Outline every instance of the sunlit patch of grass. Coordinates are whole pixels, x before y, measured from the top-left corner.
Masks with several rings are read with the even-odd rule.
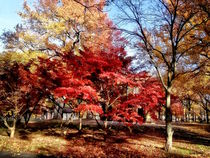
[[[173,152],[176,153],[180,154],[181,155],[188,156],[196,153],[192,151],[192,150],[184,148],[176,147],[174,147]]]
[[[24,140],[20,138],[17,138],[11,139],[8,137],[4,136],[0,136],[0,150],[10,152],[15,154],[22,153],[42,153],[46,155],[51,154],[55,154],[58,152],[62,152],[65,148],[65,144],[66,146],[67,142],[65,139],[53,136],[46,136],[42,134],[32,133],[34,134],[29,135],[30,139],[28,140]],[[49,150],[50,148],[50,152]]]
[[[174,144],[174,148],[173,146],[174,150],[172,150],[176,153],[180,154],[184,156],[197,157],[210,157],[210,147],[208,146],[197,144],[192,144],[185,142],[176,142],[175,140]]]

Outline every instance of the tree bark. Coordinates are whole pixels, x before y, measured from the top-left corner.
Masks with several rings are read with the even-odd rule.
[[[104,122],[104,128],[107,129],[108,125],[107,117]]]
[[[167,91],[166,89],[166,113],[165,111],[166,119],[166,140],[165,149],[167,152],[171,152],[172,148],[172,139],[173,135],[172,124],[172,115],[170,105],[171,107],[171,95],[168,89]],[[170,87],[168,88],[170,89]]]
[[[15,127],[13,127],[9,129],[10,131],[10,138],[14,138],[15,131]]]
[[[2,120],[4,121],[4,125],[7,127],[10,132],[10,138],[14,138],[15,131],[16,125],[17,120],[15,118],[13,121],[12,127],[7,123],[7,119],[5,118]]]
[[[107,117],[106,115],[104,122],[104,127],[106,130],[108,126],[108,122]],[[105,107],[105,112],[103,113],[107,114],[108,109],[108,105],[110,104],[106,104]]]
[[[25,113],[27,114],[24,115],[24,122],[25,120],[24,124],[25,129],[26,128],[32,115],[33,111],[29,111]]]
[[[80,118],[79,121],[79,130],[83,129],[82,128],[82,118]]]
[[[10,138],[14,138],[15,131],[16,127],[16,120],[17,122],[16,118],[14,118],[12,127],[10,129]]]
[[[209,122],[209,112],[207,108],[206,110],[206,119],[207,125]]]
[[[194,121],[196,124],[197,120],[197,116],[195,112],[195,121]]]
[[[82,118],[80,112],[79,114],[79,131],[81,131],[82,127]]]
[[[158,109],[158,119],[161,120],[161,108],[159,107],[159,109]],[[159,105],[160,106],[160,105]]]

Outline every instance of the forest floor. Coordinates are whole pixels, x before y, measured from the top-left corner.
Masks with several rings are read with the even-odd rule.
[[[173,151],[169,154],[164,151],[164,145],[165,141],[164,137],[165,133],[163,124],[142,124],[144,125],[134,127],[131,134],[128,129],[122,126],[113,126],[105,131],[95,126],[89,127],[87,121],[82,130],[83,131],[78,131],[75,125],[59,127],[61,124],[57,122],[45,122],[47,121],[39,123],[32,123],[26,128],[18,128],[14,139],[10,139],[7,134],[6,129],[0,128],[0,158],[18,157],[22,158],[48,157],[73,157],[77,158],[82,157],[108,157],[117,158],[149,157],[153,158],[170,157],[195,157],[206,158],[210,157],[210,125],[204,124],[186,124],[180,123],[174,125]]]

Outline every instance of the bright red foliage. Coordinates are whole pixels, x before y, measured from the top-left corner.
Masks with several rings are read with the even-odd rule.
[[[164,97],[164,93],[159,82],[154,78],[150,77],[147,73],[143,72],[142,73],[136,74],[134,79],[135,79],[137,85],[134,87],[138,89],[138,92],[134,93],[130,93],[125,101],[117,105],[112,113],[115,119],[120,120],[129,120],[132,122],[141,123],[146,120],[146,115],[148,114],[154,119],[156,119],[156,115],[155,113],[158,107],[160,100]],[[142,114],[138,114],[138,109],[141,109],[143,113]]]
[[[74,110],[80,112],[90,111],[99,113],[102,119],[108,119],[120,121],[128,125],[135,123],[141,124],[145,119],[145,115],[149,114],[155,119],[155,111],[160,100],[164,94],[158,81],[154,78],[150,76],[145,71],[137,74],[132,72],[129,68],[132,59],[126,57],[126,52],[121,48],[114,48],[114,47],[106,51],[96,52],[90,52],[89,50],[81,51],[79,55],[75,55],[74,53],[70,52],[63,53],[58,57],[51,59],[40,59],[41,66],[37,67],[40,83],[44,88],[47,93],[49,93],[57,98],[62,98],[65,103],[73,105]],[[138,115],[138,110],[139,108],[143,109],[143,115]],[[133,88],[138,88],[139,92],[137,94],[133,93]]]

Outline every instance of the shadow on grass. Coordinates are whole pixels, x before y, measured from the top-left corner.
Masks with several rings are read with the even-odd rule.
[[[29,140],[30,142],[31,139],[29,135],[33,132],[31,132],[26,129],[19,129],[18,131],[18,135],[20,139],[27,140]]]
[[[19,135],[20,139],[28,140],[30,139],[28,135],[35,132],[39,132],[47,136],[65,137],[67,140],[74,139],[77,137],[80,137],[82,133],[83,134],[84,130],[80,133],[69,133],[65,136],[63,129],[73,129],[77,130],[77,124],[65,125],[64,123],[61,131],[57,131],[56,128],[60,129],[61,123],[57,121],[43,121],[45,122],[32,123],[25,129],[21,128],[19,131]],[[189,130],[177,127],[173,129],[175,130],[173,139],[181,142],[194,144],[210,146],[210,137],[199,135],[198,133],[190,132]],[[128,137],[135,137],[135,134],[147,134],[151,136],[155,136],[158,140],[165,137],[165,128],[164,126],[152,125],[144,125],[140,126],[134,126],[133,129],[133,133]],[[112,130],[114,130],[110,133],[107,133],[107,135],[118,135],[118,131],[128,131],[126,127],[122,125],[119,125],[115,126],[111,126]],[[83,128],[87,128],[93,131],[97,131],[99,130],[97,124],[89,126],[88,121],[84,122]],[[97,135],[104,138],[104,140],[100,139],[102,141],[106,140],[106,135],[103,133],[107,131],[102,131],[101,133],[95,134]],[[203,128],[203,125],[196,124],[192,124],[192,126],[200,127],[201,125]],[[210,125],[205,125],[205,129],[210,128]],[[190,126],[190,124],[184,124],[184,126]],[[116,142],[119,141],[123,141],[121,140],[116,140]],[[150,138],[153,139],[154,141],[154,138]]]
[[[201,145],[210,146],[210,139],[209,137],[205,137],[193,132],[185,131],[187,130],[178,129],[176,131],[175,129],[174,135],[174,139],[176,139],[178,141],[192,144],[196,144]]]
[[[21,128],[18,130],[19,138],[30,141],[30,134],[37,132],[46,136],[52,136],[65,138],[68,142],[70,144],[66,146],[66,150],[61,153],[58,152],[57,149],[49,148],[39,148],[44,153],[36,155],[39,157],[117,157],[150,157],[151,155],[150,150],[158,151],[160,155],[156,153],[151,153],[154,155],[151,157],[188,157],[181,153],[174,153],[166,154],[163,148],[154,146],[152,150],[150,146],[143,143],[136,144],[135,142],[127,141],[127,138],[134,140],[138,138],[140,142],[145,138],[152,141],[156,141],[162,144],[166,141],[164,139],[165,131],[164,126],[149,126],[145,125],[139,126],[135,126],[131,135],[128,130],[128,129],[123,126],[112,126],[112,129],[106,130],[99,130],[97,126],[92,126],[84,125],[83,130],[79,132],[76,125],[64,125],[62,130],[60,130],[60,124],[55,122],[43,122],[39,123],[29,124],[28,129]],[[174,128],[174,141],[178,142],[182,142],[192,144],[196,144],[210,146],[210,138],[202,136],[197,133],[193,133],[188,130],[180,128]],[[186,155],[191,154],[204,154],[196,150],[189,150],[185,148],[176,147],[178,151],[186,153]],[[148,151],[137,150],[139,146],[143,146],[143,148],[147,148]],[[130,148],[129,145],[138,145],[137,149]],[[121,147],[122,143],[126,146]],[[66,134],[63,133],[67,130]]]
[[[51,155],[55,157],[73,157],[77,158],[84,157],[114,157],[112,158],[119,157],[130,157],[135,158],[146,157],[155,157],[153,158],[166,157],[177,158],[182,157],[186,158],[191,156],[184,155],[181,153],[165,153],[164,149],[160,147],[156,147],[155,149],[148,146],[145,146],[145,152],[144,150],[140,150],[137,148],[135,149],[130,147],[129,144],[134,144],[129,142],[124,138],[130,136],[125,134],[122,138],[115,136],[106,135],[106,138],[107,137],[105,141],[102,139],[98,139],[95,132],[94,135],[92,135],[84,131],[83,133],[77,133],[76,136],[80,136],[75,139],[76,140],[71,140],[68,145],[66,145],[65,149],[66,150],[59,153],[56,153],[56,149],[48,148],[40,148],[40,150],[47,151],[48,151],[49,155]],[[188,150],[183,148],[182,150]]]
[[[175,129],[174,127],[174,132],[173,139],[177,141],[182,142],[193,144],[203,145],[208,146],[210,146],[210,137],[201,135],[197,133],[189,131],[189,130],[176,127]],[[165,131],[165,127],[163,126],[146,126],[142,125],[144,126],[139,126],[134,129],[134,131],[135,133],[148,134],[152,136],[156,136],[164,138],[166,133]],[[207,126],[210,128],[210,125]],[[198,125],[197,125],[198,127],[200,126]]]

